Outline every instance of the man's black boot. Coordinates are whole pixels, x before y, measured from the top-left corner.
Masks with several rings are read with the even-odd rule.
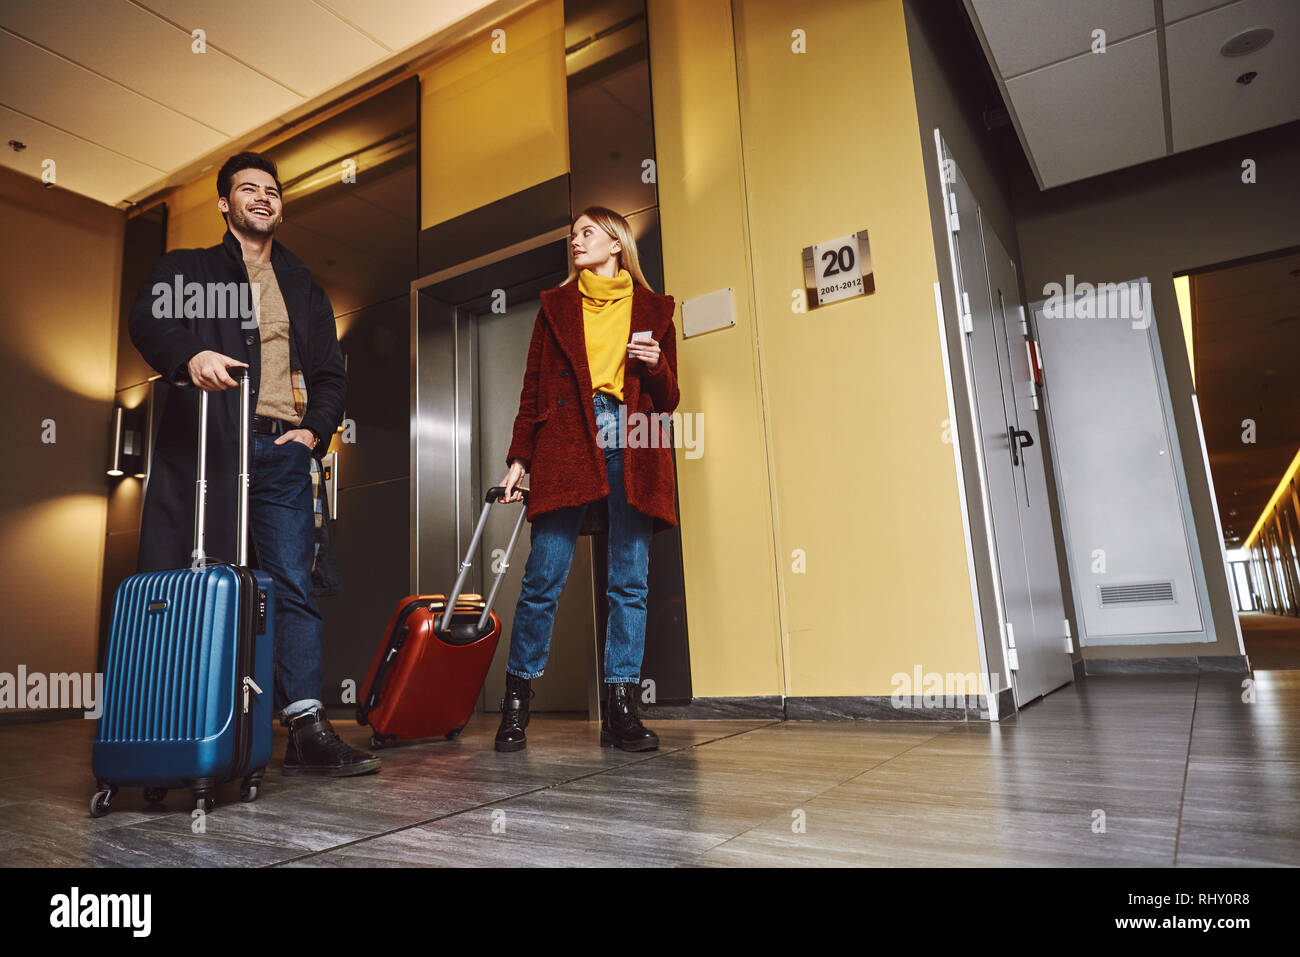
[[[614,684],[609,684],[604,719],[602,723],[601,746],[612,746],[627,751],[643,751],[656,750],[659,746],[659,740],[656,734],[643,726],[636,713],[636,701],[640,688],[638,684],[632,683]]]
[[[376,755],[354,749],[341,740],[332,727],[323,708],[316,708],[303,713],[287,721],[281,721],[289,727],[289,738],[283,769],[284,775],[313,775],[339,777],[367,774],[379,770],[381,759]]]
[[[530,680],[507,673],[505,693],[501,702],[501,722],[495,738],[495,747],[497,751],[510,752],[521,750],[526,747],[525,729],[530,721],[529,702],[533,694]]]

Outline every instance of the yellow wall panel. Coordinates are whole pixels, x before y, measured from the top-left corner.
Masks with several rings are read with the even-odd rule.
[[[216,186],[217,168],[213,168],[199,178],[179,188],[167,197],[168,213],[166,233],[167,249],[206,248],[220,243],[226,231],[225,221],[217,207],[218,196]]]
[[[5,341],[5,364],[0,403],[5,412],[5,469],[0,478],[0,547],[5,573],[0,579],[0,671],[12,675],[23,665],[32,673],[95,672],[98,645],[106,520],[106,495],[114,481],[108,478],[125,216],[121,211],[61,189],[45,189],[37,180],[0,168],[0,289],[0,331]]]
[[[569,171],[563,0],[544,0],[492,29],[504,29],[505,53],[493,52],[492,30],[475,35],[421,70],[422,225],[424,229]]]
[[[898,671],[978,672],[978,652],[952,447],[943,440],[947,403],[933,292],[937,273],[901,0],[859,2],[747,0],[733,8],[726,2],[651,4],[651,54],[667,287],[680,299],[729,285],[737,288],[737,328],[684,343],[680,360],[684,403],[697,391],[710,431],[702,460],[679,462],[693,679],[699,696],[771,694],[754,664],[771,662],[770,613],[759,629],[732,620],[765,603],[765,589],[781,598],[786,695],[890,695]],[[799,315],[790,309],[794,291],[802,288],[801,248],[864,228],[869,228],[877,292]],[[712,509],[725,488],[743,504],[741,517]],[[714,452],[729,439],[749,450],[733,460]],[[806,572],[792,570],[795,549],[806,555]],[[750,558],[762,539],[764,575]],[[793,51],[800,30],[807,52]]]
[[[763,381],[768,391],[778,520],[776,533],[787,602],[789,695],[890,695],[893,673],[978,671],[978,652],[952,446],[943,441],[947,402],[933,294],[937,271],[901,0],[847,4],[821,0],[793,6],[776,0],[750,0],[736,7],[741,107]],[[803,286],[800,249],[865,227],[870,231],[876,293],[797,315],[790,308],[792,291]],[[788,558],[796,548],[807,553],[807,571],[793,574]],[[807,52],[793,52],[799,30]]]
[[[679,301],[730,286],[735,294],[736,326],[679,342],[678,361],[682,412],[702,415],[701,456],[693,459],[677,451],[680,513],[693,692],[698,697],[777,695],[782,694],[781,648],[767,448],[759,378],[730,8],[727,0],[658,0],[648,5],[653,99],[666,291]]]

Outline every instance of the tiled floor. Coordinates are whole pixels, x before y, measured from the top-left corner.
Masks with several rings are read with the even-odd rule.
[[[258,801],[241,805],[230,786],[195,834],[187,794],[173,794],[165,810],[146,810],[138,790],[123,790],[107,818],[89,819],[91,721],[72,721],[0,727],[0,865],[244,866],[581,865],[1050,865],[1055,866],[1300,865],[1300,672],[1257,672],[1248,688],[1240,676],[1093,677],[1048,696],[1003,725],[893,722],[659,721],[662,750],[638,756],[599,748],[596,725],[540,715],[530,727],[528,750],[498,755],[491,747],[495,718],[481,715],[456,742],[433,742],[389,750],[379,775],[345,780],[284,779],[273,766]],[[363,745],[368,730],[336,721],[345,738]]]
[[[1253,668],[1267,670],[1300,669],[1300,618],[1256,612],[1248,612],[1239,615],[1246,652]]]

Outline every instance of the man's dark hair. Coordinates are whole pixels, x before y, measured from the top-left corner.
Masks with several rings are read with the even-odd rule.
[[[276,183],[276,187],[282,191],[275,163],[263,155],[255,152],[247,151],[232,155],[222,166],[217,177],[217,190],[219,197],[229,199],[235,174],[246,169],[257,169],[270,174]],[[223,213],[223,218],[227,218]]]

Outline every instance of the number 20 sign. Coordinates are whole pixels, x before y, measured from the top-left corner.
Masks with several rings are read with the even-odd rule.
[[[808,303],[810,308],[861,295],[873,293],[875,288],[867,229],[858,232],[803,248],[804,277]]]

